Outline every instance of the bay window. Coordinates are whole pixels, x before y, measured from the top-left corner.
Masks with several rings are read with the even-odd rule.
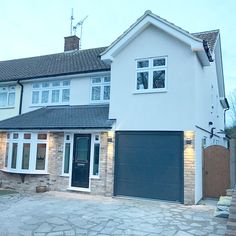
[[[8,133],[7,138],[5,158],[5,170],[10,172],[17,173],[25,173],[34,174],[46,173],[47,153],[47,143],[48,133],[33,133],[15,132],[13,133]]]
[[[32,84],[32,105],[42,106],[43,105],[65,104],[68,104],[70,100],[70,82],[69,80],[65,80],[61,81],[57,80],[59,81],[43,82],[37,82]]]
[[[153,58],[138,60],[136,62],[136,81],[135,90],[138,92],[157,92],[166,91],[167,87],[167,57],[159,57],[157,58]]]

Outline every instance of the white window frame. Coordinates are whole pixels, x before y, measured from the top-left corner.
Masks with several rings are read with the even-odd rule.
[[[69,79],[66,79],[62,80],[44,81],[38,82],[34,82],[32,83],[31,102],[31,106],[38,106],[55,105],[68,105],[70,102],[70,98],[71,88],[70,86],[71,82]],[[52,102],[52,91],[54,91],[55,90],[59,90],[59,102]],[[69,101],[62,101],[63,97],[63,90],[65,89],[69,89]],[[48,102],[43,103],[42,100],[42,93],[45,91],[49,91],[48,100]],[[33,92],[39,92],[39,102],[37,103],[33,103]],[[58,86],[53,86],[53,82],[54,84],[55,82],[59,82],[61,84]],[[42,87],[43,83],[49,83],[49,86],[47,87]],[[38,88],[34,88],[34,84],[35,85],[39,83],[39,87]],[[64,82],[68,82],[70,84],[66,85],[63,85]]]
[[[64,176],[69,177],[71,172],[70,164],[73,157],[73,134],[69,133],[64,133],[64,144],[63,151],[62,166],[62,172],[61,176]],[[65,158],[66,144],[69,143],[70,145],[70,150],[69,165],[69,172],[67,173],[64,172],[64,164]],[[69,140],[66,140],[67,135],[69,135]]]
[[[145,58],[137,59],[135,61],[135,69],[136,67],[135,74],[135,85],[134,93],[150,93],[167,92],[167,88],[168,84],[167,85],[168,79],[168,57],[166,56],[160,56],[158,57]],[[162,71],[164,70],[165,72],[165,87],[163,88],[153,88],[153,72],[156,71]],[[136,75],[140,72],[148,72],[148,88],[146,89],[137,89],[137,82],[138,76]],[[163,66],[153,66],[153,61],[156,59],[165,59],[165,65]],[[141,61],[147,61],[149,62],[149,66],[148,67],[138,68],[138,62]]]
[[[100,177],[100,167],[101,163],[100,165],[101,149],[101,134],[99,133],[95,133],[91,134],[91,146],[90,151],[91,149],[90,154],[90,178],[97,179],[101,178]],[[93,173],[94,163],[94,148],[95,144],[100,144],[99,151],[99,160],[98,171],[98,175],[94,175]],[[99,140],[95,140],[95,138],[98,134],[99,138]]]
[[[31,174],[47,174],[48,166],[48,149],[49,145],[48,144],[49,134],[45,132],[39,132],[35,133],[29,132],[16,132],[18,131],[9,133],[9,138],[7,138],[6,143],[9,143],[8,156],[8,160],[7,167],[4,167],[4,170],[8,172],[14,173]],[[37,145],[40,144],[46,144],[45,168],[44,170],[36,170],[36,165]],[[24,143],[30,144],[30,152],[29,165],[29,169],[22,169],[23,148],[23,144],[26,144]],[[11,168],[12,158],[12,151],[13,143],[17,143],[17,153],[16,168]],[[47,134],[47,139],[43,140],[38,139],[38,134]],[[31,134],[31,139],[24,139],[24,134]],[[13,137],[13,135],[17,133],[19,138],[15,139]]]
[[[110,86],[111,89],[110,82],[111,84],[111,79],[110,75],[106,75],[104,76],[95,76],[91,77],[91,81],[90,96],[90,103],[109,103],[110,100],[110,96],[111,92],[109,95],[109,99],[107,100],[104,99],[104,87],[106,86]],[[93,87],[99,87],[101,88],[100,93],[100,99],[98,100],[92,100],[92,94],[93,96],[92,91]],[[96,78],[100,78],[101,80],[101,82],[95,83],[93,83],[93,79],[95,79]],[[105,82],[105,78],[108,77],[110,78],[110,81],[109,82]]]
[[[10,85],[8,86],[1,86],[0,89],[0,93],[6,93],[7,96],[6,103],[5,105],[1,105],[0,108],[13,108],[15,107],[16,95],[16,86],[14,85]],[[13,105],[9,105],[9,98],[10,94],[14,94],[14,103]],[[5,89],[5,91],[3,91],[1,90]]]

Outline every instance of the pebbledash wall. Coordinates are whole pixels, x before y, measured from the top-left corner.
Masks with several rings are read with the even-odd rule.
[[[62,174],[63,153],[64,141],[64,133],[60,132],[49,133],[48,150],[48,174],[41,175],[27,174],[25,176],[24,182],[22,182],[20,175],[15,173],[8,173],[0,170],[0,186],[5,187],[13,188],[20,191],[26,191],[35,192],[37,186],[47,186],[49,190],[66,190],[69,186],[69,177],[60,175]],[[101,195],[112,196],[113,192],[113,183],[114,169],[113,165],[114,161],[114,141],[108,143],[108,138],[113,136],[113,132],[102,132],[100,138],[101,136],[100,147],[100,169],[99,178],[90,178],[90,186],[91,194],[97,194]],[[4,167],[6,144],[6,133],[0,133],[0,169],[3,169]]]

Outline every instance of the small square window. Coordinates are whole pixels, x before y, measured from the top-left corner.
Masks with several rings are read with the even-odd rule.
[[[50,87],[48,86],[50,85],[49,82],[43,82],[42,85],[43,89],[44,88]]]
[[[19,136],[18,133],[14,133],[13,135],[13,139],[18,139]]]
[[[138,61],[137,64],[137,68],[145,68],[149,67],[149,60],[141,60],[143,61]]]
[[[41,140],[46,140],[47,138],[47,134],[45,134],[41,133],[43,134],[38,134],[38,139]]]
[[[94,77],[96,78],[92,78],[92,83],[101,83],[101,78],[99,77]]]
[[[104,77],[104,82],[110,82],[110,78],[111,77],[108,76]]]
[[[31,134],[29,133],[24,133],[24,139],[31,139]]]
[[[155,59],[153,60],[153,64],[154,68],[156,66],[165,66],[165,58],[161,58],[159,59]]]
[[[7,139],[10,139],[10,133],[7,133]]]
[[[40,88],[40,83],[33,83],[33,88]]]
[[[63,86],[69,86],[70,85],[70,81],[66,80],[67,81],[63,81]]]
[[[52,84],[52,86],[56,87],[54,86],[60,86],[60,81],[53,81]]]
[[[66,140],[69,141],[70,139],[70,135],[66,135]]]

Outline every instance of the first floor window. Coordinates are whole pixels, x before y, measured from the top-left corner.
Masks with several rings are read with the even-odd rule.
[[[15,104],[15,86],[10,86],[6,87],[0,87],[0,107],[13,107]]]
[[[110,76],[103,76],[99,77],[95,77],[91,79],[91,101],[94,102],[106,102],[110,100]]]
[[[144,91],[146,92],[153,91],[151,92],[158,91],[156,92],[166,89],[167,65],[167,57],[161,57],[157,58],[153,58],[141,60],[137,60],[136,65],[136,90],[139,91]]]
[[[18,173],[39,173],[46,170],[47,146],[47,133],[33,133],[16,132],[12,133],[8,133],[7,138],[5,162],[5,168],[11,171]],[[6,164],[9,163],[10,167]]]
[[[57,81],[37,82],[32,84],[32,105],[36,105],[59,104],[63,103],[64,104],[68,103],[70,100],[70,82],[69,80],[65,80],[61,81]]]

